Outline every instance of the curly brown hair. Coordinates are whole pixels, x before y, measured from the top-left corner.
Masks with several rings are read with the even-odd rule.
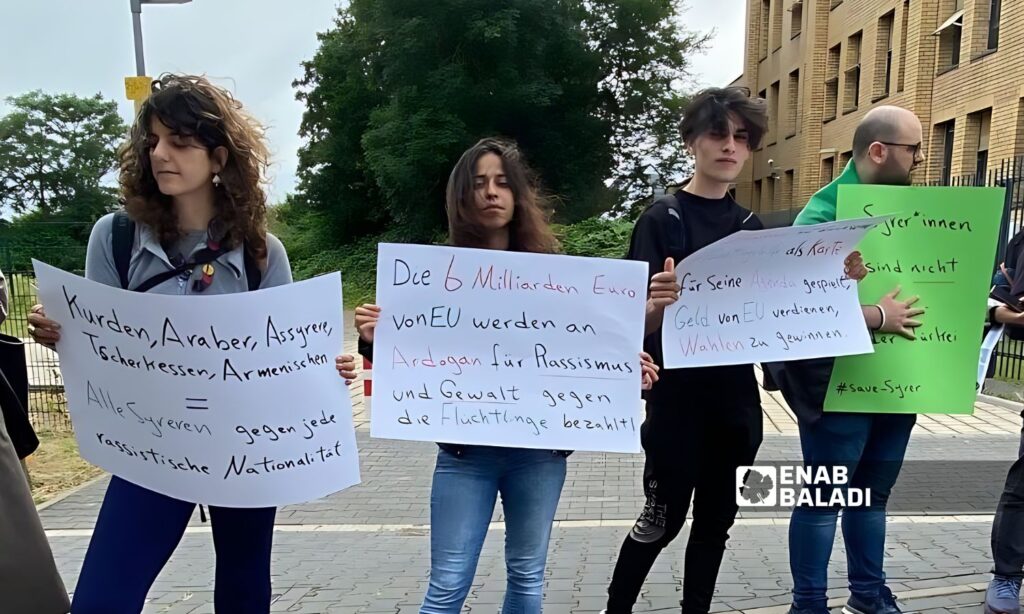
[[[462,154],[451,173],[446,190],[446,207],[449,224],[449,243],[454,246],[481,248],[487,245],[487,234],[478,220],[474,181],[477,163],[481,157],[490,152],[501,157],[503,169],[514,199],[514,212],[509,227],[509,250],[514,251],[545,253],[555,253],[559,251],[559,243],[549,225],[550,207],[541,194],[535,177],[527,165],[515,143],[493,138],[484,138]]]
[[[152,93],[142,104],[127,141],[119,150],[120,186],[125,209],[131,218],[152,228],[164,245],[172,244],[180,235],[172,198],[161,193],[152,171],[150,156],[151,125],[154,117],[175,133],[193,138],[210,152],[220,146],[228,150],[227,162],[219,173],[221,181],[216,191],[216,217],[225,234],[220,243],[230,250],[243,242],[251,255],[259,261],[266,257],[267,198],[263,186],[269,155],[265,140],[265,130],[229,92],[214,85],[203,76],[165,74],[152,83]]]

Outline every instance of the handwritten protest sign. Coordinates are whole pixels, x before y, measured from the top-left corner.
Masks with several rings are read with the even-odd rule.
[[[215,296],[185,297],[130,292],[89,281],[39,262],[34,262],[40,297],[48,316],[61,324],[61,339],[57,346],[68,403],[82,457],[131,482],[181,500],[231,507],[265,507],[308,501],[348,487],[360,481],[349,394],[333,363],[342,346],[341,277],[333,275],[257,292]]]
[[[860,285],[861,302],[872,304],[899,285],[902,289],[900,298],[921,297],[916,306],[926,310],[918,319],[923,323],[912,342],[896,335],[873,333],[874,355],[840,358],[836,362],[825,403],[825,410],[891,413],[972,413],[975,396],[978,360],[1004,196],[1002,188],[909,187],[844,185],[839,190],[838,213],[839,217],[895,215],[867,237],[860,246],[870,273]]]
[[[871,344],[857,296],[856,282],[844,277],[844,261],[864,235],[879,222],[875,220],[854,220],[829,224],[737,232],[690,255],[676,269],[681,289],[680,300],[665,310],[662,331],[662,344],[666,368],[711,366],[800,359],[871,352]]]
[[[381,244],[378,249],[377,298],[382,310],[374,341],[374,401],[370,434],[376,437],[529,448],[639,452],[641,415],[639,354],[642,345],[647,268],[643,263],[562,256],[431,246]]]

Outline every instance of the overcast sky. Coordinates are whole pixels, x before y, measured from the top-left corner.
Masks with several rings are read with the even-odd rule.
[[[232,91],[269,129],[268,135],[273,156],[271,202],[276,202],[295,187],[296,152],[302,141],[297,135],[303,107],[294,97],[291,81],[301,75],[300,62],[311,58],[317,49],[316,33],[329,29],[339,3],[335,0],[194,0],[190,5],[144,5],[142,21],[147,74],[154,76],[164,72],[204,73]],[[0,99],[36,89],[90,96],[98,92],[119,102],[119,109],[126,122],[131,121],[132,105],[124,97],[123,77],[135,74],[130,0],[0,0],[0,22],[4,28],[0,41]],[[726,85],[742,73],[744,0],[689,0],[684,20],[688,28],[702,31],[717,30],[708,54],[693,59],[696,80],[703,85]],[[0,115],[9,109],[0,102]]]

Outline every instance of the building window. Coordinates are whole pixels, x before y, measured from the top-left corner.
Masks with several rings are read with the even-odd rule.
[[[840,154],[839,162],[839,166],[838,173],[844,171],[849,163],[852,159],[852,149],[851,151],[847,151]]]
[[[938,60],[939,72],[943,72],[958,66],[960,62],[964,9],[962,0],[946,0],[944,3],[947,10],[948,17],[932,35],[939,37],[939,44]]]
[[[843,0],[830,0],[830,10],[834,9],[837,7],[841,4],[842,4]]]
[[[780,96],[780,82],[777,81],[771,85],[771,92],[769,100],[769,126],[770,138],[769,145],[773,144],[778,141],[779,123],[779,112],[780,106],[779,102]]]
[[[770,20],[771,0],[762,0],[761,5],[761,12],[759,22],[760,26],[758,46],[761,59],[765,59],[768,54],[769,43],[768,40]]]
[[[974,185],[984,185],[987,172],[989,147],[992,113],[992,109],[990,108],[977,113],[970,114],[968,118],[968,129],[972,132],[977,131],[975,166],[975,178]]]
[[[824,186],[833,181],[835,172],[835,160],[833,156],[830,156],[821,160],[821,165],[819,175],[819,186]]]
[[[846,68],[844,72],[844,79],[845,83],[843,113],[847,113],[858,109],[860,98],[861,54],[862,32],[858,32],[848,38],[847,49]]]
[[[897,87],[897,92],[901,92],[904,90],[906,59],[908,51],[907,44],[907,38],[909,15],[909,0],[904,0],[902,12],[900,42],[900,50],[898,74]]]
[[[829,121],[836,118],[838,112],[839,70],[840,65],[841,45],[837,45],[828,50],[826,69],[824,121]]]
[[[765,180],[766,184],[766,205],[765,209],[769,211],[777,209],[775,185],[778,179],[777,176],[774,177],[770,176]]]
[[[1014,156],[1024,156],[1024,98],[1021,98],[1018,104],[1018,119],[1016,129],[1016,137],[1014,145]]]
[[[765,104],[770,104],[767,95],[767,90],[762,90],[758,95],[759,98],[765,101]],[[762,138],[756,151],[760,151],[768,140],[767,138]],[[769,134],[764,136],[771,136],[770,125],[769,123]],[[769,116],[769,122],[772,120]]]
[[[987,50],[992,50],[997,49],[999,38],[999,25],[1001,14],[1001,0],[990,0],[989,9],[987,40]]]
[[[972,60],[994,52],[998,47],[1002,0],[975,0],[973,8],[973,15],[971,19],[965,18],[965,22],[970,24],[972,28],[972,34],[969,38],[973,41],[971,46]]]
[[[791,7],[791,38],[794,38],[800,34],[802,30],[803,0],[796,0]]]
[[[878,20],[876,44],[874,88],[876,100],[890,94],[890,84],[892,75],[893,51],[893,29],[895,17],[895,12],[891,11]]]
[[[794,187],[795,173],[793,169],[785,171],[782,182],[782,206],[786,208],[791,208],[794,204],[793,200],[794,192]]]
[[[955,133],[955,121],[951,120],[937,126],[937,131],[942,146],[942,150],[940,159],[941,163],[939,180],[941,185],[949,186],[952,174],[953,156],[953,149]]]
[[[799,70],[795,70],[789,74],[787,89],[787,132],[786,137],[793,136],[798,132],[799,81]]]
[[[762,180],[755,180],[753,183],[753,192],[751,202],[751,210],[756,211],[761,211],[762,185]]]
[[[774,0],[772,3],[772,10],[774,11],[772,15],[772,32],[773,50],[779,50],[782,46],[783,9],[782,4],[783,0]]]

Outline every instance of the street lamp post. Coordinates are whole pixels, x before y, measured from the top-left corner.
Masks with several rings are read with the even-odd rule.
[[[148,92],[150,79],[146,76],[141,22],[142,4],[185,4],[193,0],[130,0],[133,25],[134,46],[136,69],[136,78],[125,78],[126,97],[135,102],[136,111],[143,100],[148,96]]]
[[[130,0],[131,9],[133,21],[134,43],[136,67],[136,74],[139,76],[145,76],[145,67],[142,37],[141,18],[142,4],[183,4],[191,2],[193,0]]]

